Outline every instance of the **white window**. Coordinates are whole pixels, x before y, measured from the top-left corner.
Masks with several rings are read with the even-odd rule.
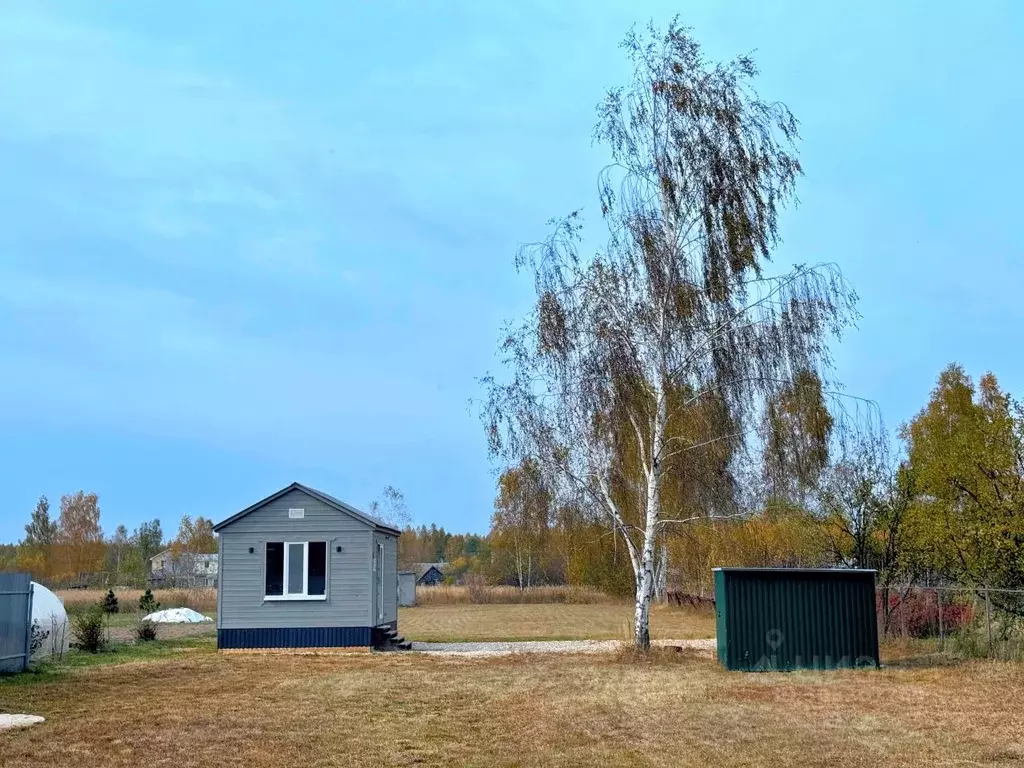
[[[326,596],[326,541],[314,541],[312,542],[267,542],[265,554],[265,600],[323,600]]]

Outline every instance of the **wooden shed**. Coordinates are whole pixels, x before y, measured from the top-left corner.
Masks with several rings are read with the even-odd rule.
[[[224,649],[251,648],[317,648],[390,645],[402,641],[397,636],[398,596],[397,553],[398,530],[325,493],[295,482],[213,526],[219,536],[218,647]]]

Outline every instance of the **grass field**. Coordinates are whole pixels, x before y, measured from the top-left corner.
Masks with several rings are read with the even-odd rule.
[[[135,641],[136,631],[142,617],[142,613],[119,613],[107,615],[105,619],[107,623],[109,636],[112,643],[123,643]],[[216,633],[215,611],[206,613],[213,621],[206,623],[191,624],[187,623],[177,624],[163,624],[157,625],[158,638],[163,640],[206,635],[213,637]]]
[[[725,672],[707,655],[659,652],[640,659],[629,653],[559,654],[476,658],[397,654],[310,655],[218,653],[208,628],[203,635],[115,647],[102,655],[71,653],[63,664],[0,681],[0,711],[42,714],[45,725],[0,734],[0,766],[239,766],[518,765],[541,766],[732,766],[1019,765],[1024,758],[1024,665],[1005,662],[957,662],[931,655],[921,643],[885,647],[884,657],[891,665],[880,671],[747,674]],[[399,628],[415,639],[614,638],[628,634],[629,605],[442,605],[402,610]],[[680,639],[713,635],[712,614],[659,607],[653,618],[654,637]]]
[[[508,604],[525,603],[594,603],[625,602],[625,600],[616,600],[597,590],[587,587],[560,585],[538,586],[521,589],[513,586],[491,585],[447,585],[429,586],[419,585],[416,590],[416,600],[419,605],[465,604],[486,603]]]
[[[153,591],[154,598],[161,603],[160,608],[188,607],[203,613],[216,612],[217,593],[215,588],[198,588],[196,589],[158,589]],[[60,590],[56,593],[69,613],[76,613],[98,604],[106,596],[107,589],[70,589]],[[142,589],[114,588],[119,604],[120,614],[139,614],[139,600],[143,593]]]
[[[158,645],[122,664],[79,666],[36,680],[0,682],[0,710],[43,714],[49,722],[36,728],[0,734],[0,766],[228,766],[529,765],[730,766],[841,765],[850,766],[953,764],[1010,765],[1024,759],[1024,667],[1004,662],[974,662],[950,666],[890,668],[877,672],[745,674],[723,672],[711,659],[663,654],[646,663],[613,654],[456,659],[407,654],[312,656],[217,654],[209,638]]]
[[[617,639],[628,640],[631,636],[633,607],[628,604],[605,603],[601,604],[489,604],[431,605],[400,609],[399,628],[403,635],[409,640],[440,642],[505,640]],[[660,605],[652,607],[652,639],[689,639],[715,637],[714,614],[709,611],[696,611]]]

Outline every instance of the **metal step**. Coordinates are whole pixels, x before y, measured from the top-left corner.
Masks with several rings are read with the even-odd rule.
[[[385,627],[383,626],[375,629],[376,635],[375,649],[382,652],[411,650],[411,643],[407,641],[398,632],[395,628],[389,626]]]

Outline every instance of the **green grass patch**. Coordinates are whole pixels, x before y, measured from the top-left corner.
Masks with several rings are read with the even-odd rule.
[[[71,676],[80,671],[96,667],[118,665],[127,663],[163,660],[187,653],[216,653],[216,636],[195,636],[140,643],[115,643],[99,653],[91,653],[72,649],[66,653],[62,659],[43,662],[34,666],[24,673],[0,677],[0,690],[7,686],[15,686],[54,682]]]

